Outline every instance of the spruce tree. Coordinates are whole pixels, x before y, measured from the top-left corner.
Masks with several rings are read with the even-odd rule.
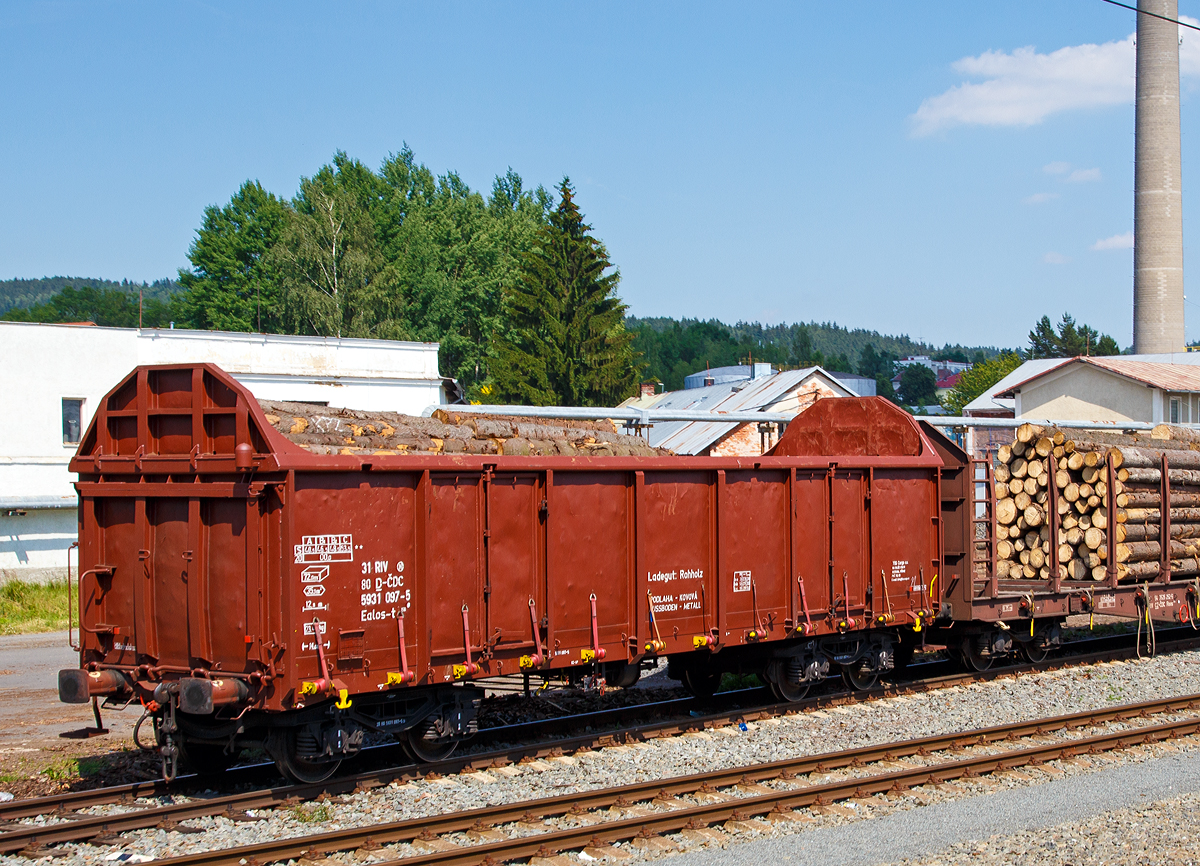
[[[638,371],[634,363],[633,334],[624,328],[625,307],[616,294],[619,277],[602,243],[589,234],[591,227],[583,222],[568,177],[557,187],[562,199],[538,234],[532,249],[523,255],[519,275],[503,297],[508,330],[495,336],[492,393],[500,401],[534,405],[611,406],[634,394]]]

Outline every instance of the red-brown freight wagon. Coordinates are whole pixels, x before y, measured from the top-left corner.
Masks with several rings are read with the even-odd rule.
[[[794,699],[832,672],[863,688],[891,668],[914,634],[937,614],[936,585],[964,575],[969,518],[963,457],[950,443],[879,398],[823,400],[792,421],[774,452],[761,458],[315,455],[274,429],[249,391],[213,365],[139,367],[104,398],[70,468],[79,474],[79,619],[82,668],[60,673],[60,696],[67,701],[139,699],[153,713],[168,772],[180,756],[212,768],[247,746],[262,746],[296,779],[321,779],[359,749],[366,730],[396,734],[420,757],[437,757],[474,731],[482,679],[519,672],[632,684],[643,664],[667,657],[674,673],[702,693],[726,670],[759,671],[782,697]],[[943,473],[959,485],[944,494]]]

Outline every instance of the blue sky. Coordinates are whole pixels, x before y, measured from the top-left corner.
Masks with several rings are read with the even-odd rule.
[[[573,178],[581,207],[623,272],[621,292],[634,314],[775,321],[826,320],[941,342],[1019,345],[1038,316],[1066,311],[1130,344],[1132,307],[1133,14],[1095,0],[827,4],[579,3],[9,3],[0,15],[0,277],[64,274],[152,280],[182,267],[205,205],[224,202],[249,177],[286,196],[340,148],[374,167],[406,142],[436,173],[455,170],[478,189],[511,165],[531,185]],[[1200,33],[1184,32],[1183,148],[1185,193],[1193,187]],[[1196,206],[1185,194],[1185,260],[1197,267]],[[1200,299],[1188,302],[1188,339],[1200,338]],[[1200,16],[1200,0],[1180,0],[1180,14]]]

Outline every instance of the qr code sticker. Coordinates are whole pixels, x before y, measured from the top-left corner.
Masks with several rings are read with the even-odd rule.
[[[733,574],[733,592],[741,592],[750,591],[751,587],[752,571],[735,571]]]

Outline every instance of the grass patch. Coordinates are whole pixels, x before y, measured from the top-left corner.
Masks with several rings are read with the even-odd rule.
[[[728,691],[740,689],[760,688],[764,685],[763,681],[755,674],[746,674],[724,673],[717,691]]]
[[[73,758],[68,758],[53,762],[45,767],[40,771],[42,775],[54,781],[64,782],[73,779],[77,775],[79,767],[78,760]]]
[[[42,584],[11,580],[0,585],[0,634],[5,635],[34,633],[63,630],[67,628],[68,598],[66,581],[58,581]]]
[[[301,804],[293,807],[291,811],[295,820],[302,823],[321,823],[329,821],[334,817],[333,810],[327,802]]]

